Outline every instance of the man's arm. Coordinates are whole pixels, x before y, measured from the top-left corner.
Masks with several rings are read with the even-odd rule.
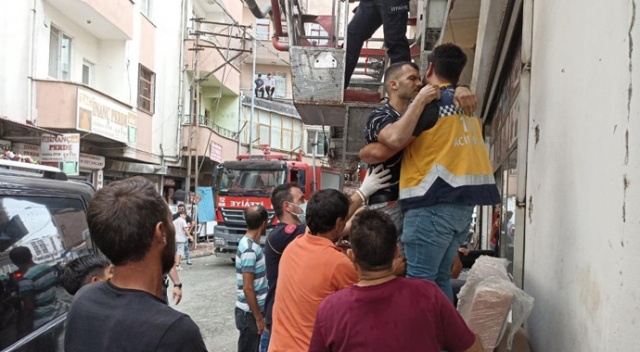
[[[455,89],[454,100],[454,104],[456,108],[461,108],[466,115],[473,115],[477,108],[476,98],[473,92],[469,88],[468,86],[460,85]]]
[[[359,151],[359,156],[361,160],[368,164],[373,165],[382,163],[388,160],[399,152],[389,147],[382,143],[378,142],[374,142],[368,144]],[[412,141],[415,139],[413,136],[409,139]]]
[[[176,287],[176,286],[181,284],[176,267],[172,265],[172,267],[168,273],[168,275],[173,285],[172,297],[176,306],[180,303],[182,296],[182,290],[181,285],[180,287]]]
[[[422,88],[403,116],[399,120],[384,127],[380,132],[378,136],[378,141],[395,150],[400,150],[409,143],[406,142],[412,135],[420,116],[423,111],[425,106],[431,102],[439,98],[440,92],[440,88],[429,85]]]
[[[367,198],[378,190],[388,187],[390,184],[386,182],[391,178],[390,170],[383,170],[381,165],[369,172],[363,181],[359,189],[351,195],[349,211],[346,220],[348,221],[359,208],[363,205]]]
[[[253,282],[255,275],[253,272],[243,272],[242,276],[243,280],[243,291],[248,305],[256,321],[258,330],[258,335],[262,333],[265,327],[265,321],[257,301],[257,296],[255,290],[253,286]]]
[[[35,296],[33,291],[32,291],[25,294],[22,299],[23,306],[21,311],[20,318],[18,333],[18,337],[22,337],[33,331],[35,302]]]

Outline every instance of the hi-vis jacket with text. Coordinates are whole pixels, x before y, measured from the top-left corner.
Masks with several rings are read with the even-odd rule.
[[[501,201],[495,182],[490,161],[483,139],[480,118],[463,115],[460,110],[454,107],[454,96],[455,88],[451,85],[441,85],[441,98],[437,103],[439,107],[439,118],[432,128],[422,132],[404,151],[401,167],[400,184],[400,200],[403,210],[445,203],[467,205],[494,205]]]

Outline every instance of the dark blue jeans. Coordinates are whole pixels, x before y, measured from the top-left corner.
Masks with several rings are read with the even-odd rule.
[[[240,333],[238,343],[238,352],[259,352],[260,336],[258,333],[257,324],[255,318],[251,312],[247,312],[237,307],[235,309],[235,320],[236,326]]]
[[[402,235],[402,240],[407,261],[407,277],[422,278],[435,282],[449,298],[453,304],[453,295],[450,281],[452,264],[461,244],[465,242],[468,236],[473,212],[473,206],[450,204],[439,204],[427,207],[407,210],[404,216],[404,227]]]

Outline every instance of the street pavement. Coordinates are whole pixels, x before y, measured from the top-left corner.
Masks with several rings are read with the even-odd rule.
[[[170,297],[170,305],[176,309],[189,315],[199,327],[208,350],[213,352],[236,351],[237,347],[238,332],[235,326],[234,316],[235,298],[236,291],[235,266],[229,258],[220,258],[210,255],[210,250],[206,253],[197,253],[197,255],[208,255],[193,259],[193,265],[187,265],[183,261],[182,266],[184,270],[178,272],[183,285],[183,299],[176,307]]]

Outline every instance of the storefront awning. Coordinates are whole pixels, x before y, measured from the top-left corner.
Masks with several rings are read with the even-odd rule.
[[[57,136],[61,134],[61,133],[32,125],[11,120],[5,116],[0,116],[0,138],[12,141],[13,142],[18,142],[30,144],[40,144],[40,140],[43,134],[45,134]]]
[[[119,172],[133,174],[149,174],[179,177],[186,177],[186,170],[160,165],[149,164],[129,162],[113,160],[107,160],[105,168],[106,171]]]

